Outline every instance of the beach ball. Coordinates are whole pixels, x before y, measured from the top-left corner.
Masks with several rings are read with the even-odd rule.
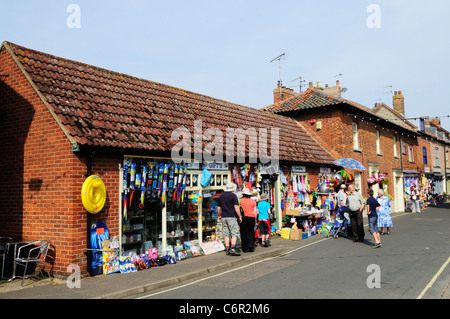
[[[199,192],[195,192],[190,195],[191,202],[195,205],[199,205],[201,203],[202,199],[202,197]]]

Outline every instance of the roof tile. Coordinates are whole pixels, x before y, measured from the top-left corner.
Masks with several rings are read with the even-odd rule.
[[[310,163],[330,164],[335,159],[318,144],[292,119],[202,95],[159,83],[137,78],[25,48],[11,43],[7,43],[61,122],[70,135],[80,144],[140,150],[150,150],[170,151],[176,142],[171,140],[171,132],[181,126],[187,127],[193,134],[194,121],[200,119],[204,130],[210,127],[217,127],[225,134],[227,128],[242,128],[269,129],[268,147],[270,148],[270,128],[275,127],[280,129],[280,160]],[[324,100],[330,101],[329,97],[321,97],[310,102],[311,107],[322,104]],[[297,103],[292,101],[288,107],[295,110]]]

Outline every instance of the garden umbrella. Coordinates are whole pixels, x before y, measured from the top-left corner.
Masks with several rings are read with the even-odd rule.
[[[354,159],[350,158],[342,158],[333,162],[334,165],[343,167],[351,169],[360,170],[366,170],[366,168],[358,161]]]

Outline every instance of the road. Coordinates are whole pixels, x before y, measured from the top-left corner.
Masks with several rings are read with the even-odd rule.
[[[175,298],[204,299],[306,299],[342,298],[377,299],[431,299],[450,298],[450,238],[449,234],[450,224],[450,204],[439,207],[431,207],[418,214],[404,213],[396,214],[393,220],[394,226],[391,230],[391,234],[382,236],[382,248],[372,249],[373,238],[367,231],[365,243],[355,243],[347,238],[331,239],[321,238],[317,240],[309,239],[311,244],[302,245],[281,256],[268,259],[193,280],[174,286],[130,297],[134,299],[171,299]]]

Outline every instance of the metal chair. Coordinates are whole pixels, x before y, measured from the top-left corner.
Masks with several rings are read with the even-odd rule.
[[[43,263],[44,267],[48,274],[49,278],[51,278],[50,273],[46,266],[46,259],[48,251],[50,244],[50,240],[38,240],[40,241],[35,241],[20,247],[17,254],[17,257],[15,257],[15,263],[20,265],[25,266],[24,273],[22,279],[21,287],[23,287],[23,283],[25,278],[27,267],[29,263],[34,263],[38,266],[39,263]],[[26,253],[22,253],[22,249],[27,249],[31,246],[34,246],[34,248],[29,249],[27,257],[23,255]],[[38,268],[43,278],[44,276],[41,267]]]
[[[0,237],[0,257],[2,260],[2,267],[1,278],[5,277],[4,276],[4,270],[5,260],[7,256],[9,247],[7,244],[13,241],[11,237]]]

